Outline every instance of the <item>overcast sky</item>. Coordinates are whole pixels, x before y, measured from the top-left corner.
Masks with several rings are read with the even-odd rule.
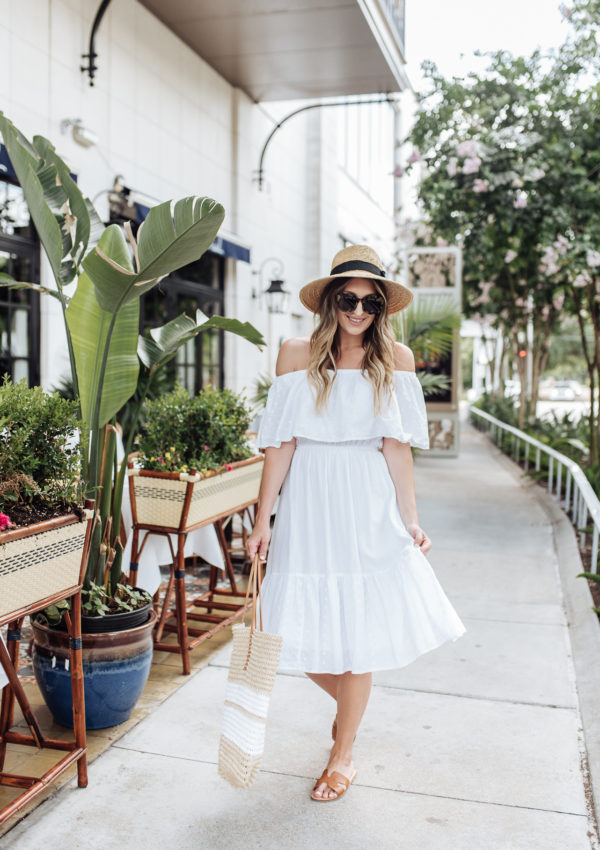
[[[460,75],[486,65],[485,60],[472,56],[475,49],[487,50],[507,49],[516,55],[528,55],[538,46],[545,48],[560,46],[570,28],[558,10],[559,0],[504,0],[494,3],[484,0],[406,0],[406,39],[407,73],[415,91],[422,87],[421,62],[426,59],[434,60],[445,76]]]

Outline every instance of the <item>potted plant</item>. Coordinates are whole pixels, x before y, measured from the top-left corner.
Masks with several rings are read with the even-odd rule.
[[[6,744],[34,746],[59,751],[61,757],[38,778],[16,774],[3,774],[4,783],[24,790],[0,811],[0,822],[4,822],[76,761],[79,787],[87,786],[86,748],[81,640],[81,584],[89,550],[93,501],[83,501],[81,482],[81,464],[76,403],[43,392],[40,387],[28,388],[24,380],[14,385],[6,376],[0,387],[0,598],[0,625],[8,625],[6,648],[0,638],[1,734],[0,763],[4,763]],[[71,603],[65,632],[68,642],[69,671],[65,683],[65,698],[75,719],[74,741],[58,740],[42,732],[18,677],[21,628],[25,618],[45,607],[50,613]],[[31,734],[14,727],[15,701],[19,706]]]
[[[86,530],[81,481],[81,455],[78,443],[77,404],[43,392],[41,387],[28,388],[24,379],[14,385],[6,376],[0,388],[0,467],[2,474],[0,481],[0,617],[75,588],[78,584]]]
[[[100,621],[114,608],[134,608],[144,601],[131,595],[123,601],[121,509],[127,457],[136,431],[139,412],[154,375],[188,339],[212,327],[239,334],[260,347],[265,341],[252,325],[218,316],[209,318],[198,312],[195,318],[183,315],[145,337],[139,337],[139,297],[179,268],[199,259],[212,243],[224,218],[224,208],[211,198],[193,197],[162,203],[152,209],[135,237],[130,226],[103,225],[90,201],[82,195],[65,164],[49,141],[38,135],[30,141],[0,112],[0,131],[54,276],[56,291],[5,278],[0,285],[32,287],[60,301],[71,363],[73,389],[81,410],[85,495],[96,499],[96,512],[85,583],[86,601]],[[150,646],[154,612],[149,610],[146,624],[117,631],[99,631],[84,638],[84,670],[87,662],[86,705],[89,727],[108,726],[125,719],[145,681],[151,660]],[[35,646],[41,670],[43,656],[51,662],[44,666],[44,695],[48,701],[64,687],[64,669],[61,665],[64,635],[56,623],[35,623]],[[116,463],[116,415],[135,394],[137,401],[124,438],[125,460]],[[68,720],[58,708],[58,697],[52,708],[59,723]],[[133,698],[130,706],[113,699],[115,694]],[[133,680],[120,679],[132,670]],[[95,672],[89,665],[99,663]],[[72,295],[66,288],[74,284]]]
[[[147,403],[145,432],[139,441],[140,454],[138,468],[129,468],[129,487],[136,525],[178,531],[188,531],[214,518],[232,513],[257,500],[265,455],[253,453],[246,438],[251,416],[243,398],[229,390],[206,388],[193,398],[180,386],[171,392]]]

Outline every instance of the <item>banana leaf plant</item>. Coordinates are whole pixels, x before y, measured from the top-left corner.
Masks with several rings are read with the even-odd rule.
[[[134,237],[130,226],[104,226],[90,201],[84,197],[65,164],[47,139],[36,135],[30,142],[1,111],[0,131],[56,282],[56,291],[28,282],[0,277],[0,286],[26,287],[56,298],[61,305],[70,357],[73,385],[87,429],[82,438],[86,446],[87,463],[84,473],[87,496],[96,499],[96,514],[85,586],[104,585],[109,596],[120,580],[122,557],[121,513],[127,458],[152,375],[175,355],[180,346],[198,334],[211,329],[220,329],[241,336],[260,348],[266,344],[260,332],[247,322],[219,316],[208,317],[199,311],[193,319],[184,314],[145,336],[138,335],[140,296],[178,269],[199,259],[212,243],[225,217],[224,207],[211,198],[192,196],[154,206]],[[117,464],[116,413],[136,394],[136,410],[124,439],[125,458]]]

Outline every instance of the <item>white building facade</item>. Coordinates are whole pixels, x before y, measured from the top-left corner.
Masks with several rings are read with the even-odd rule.
[[[227,214],[219,238],[199,263],[168,279],[142,303],[141,327],[151,327],[195,308],[248,321],[261,330],[270,345],[263,351],[230,334],[202,335],[181,354],[176,376],[192,391],[209,384],[252,392],[257,374],[273,376],[278,347],[286,337],[309,335],[315,321],[296,296],[304,282],[328,273],[333,255],[348,242],[367,242],[378,250],[385,265],[391,263],[396,246],[394,216],[399,194],[394,175],[400,120],[399,94],[409,87],[403,72],[403,3],[398,0],[346,3],[336,0],[305,0],[290,7],[279,1],[112,0],[3,0],[8,13],[0,20],[0,109],[29,137],[37,133],[49,137],[74,173],[84,194],[93,200],[103,220],[142,219],[146,208],[157,202],[193,194],[210,196],[224,205]],[[53,389],[69,371],[61,316],[55,299],[0,289],[0,371]],[[0,271],[53,286],[3,148],[0,157]],[[269,134],[286,115],[302,106],[382,98],[389,93],[389,102],[309,109],[288,120],[274,135],[265,154],[262,189],[256,179],[260,155]],[[285,312],[271,312],[265,291],[273,278],[282,279],[290,294]],[[93,87],[82,68],[95,17],[105,5],[95,36],[96,64]]]

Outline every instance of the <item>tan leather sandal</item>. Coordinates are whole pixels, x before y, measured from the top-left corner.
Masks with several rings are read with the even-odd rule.
[[[329,775],[326,767],[322,774],[315,784],[311,798],[316,801],[329,802],[339,799],[347,790],[356,777],[357,772],[355,769],[350,779],[337,771],[333,771],[332,775]],[[333,791],[335,792],[336,796],[332,797],[315,796],[315,790],[324,782]]]
[[[336,715],[332,724],[331,735],[332,738],[334,742],[335,742],[337,734],[337,715]],[[356,739],[356,734],[354,737],[354,742]]]

